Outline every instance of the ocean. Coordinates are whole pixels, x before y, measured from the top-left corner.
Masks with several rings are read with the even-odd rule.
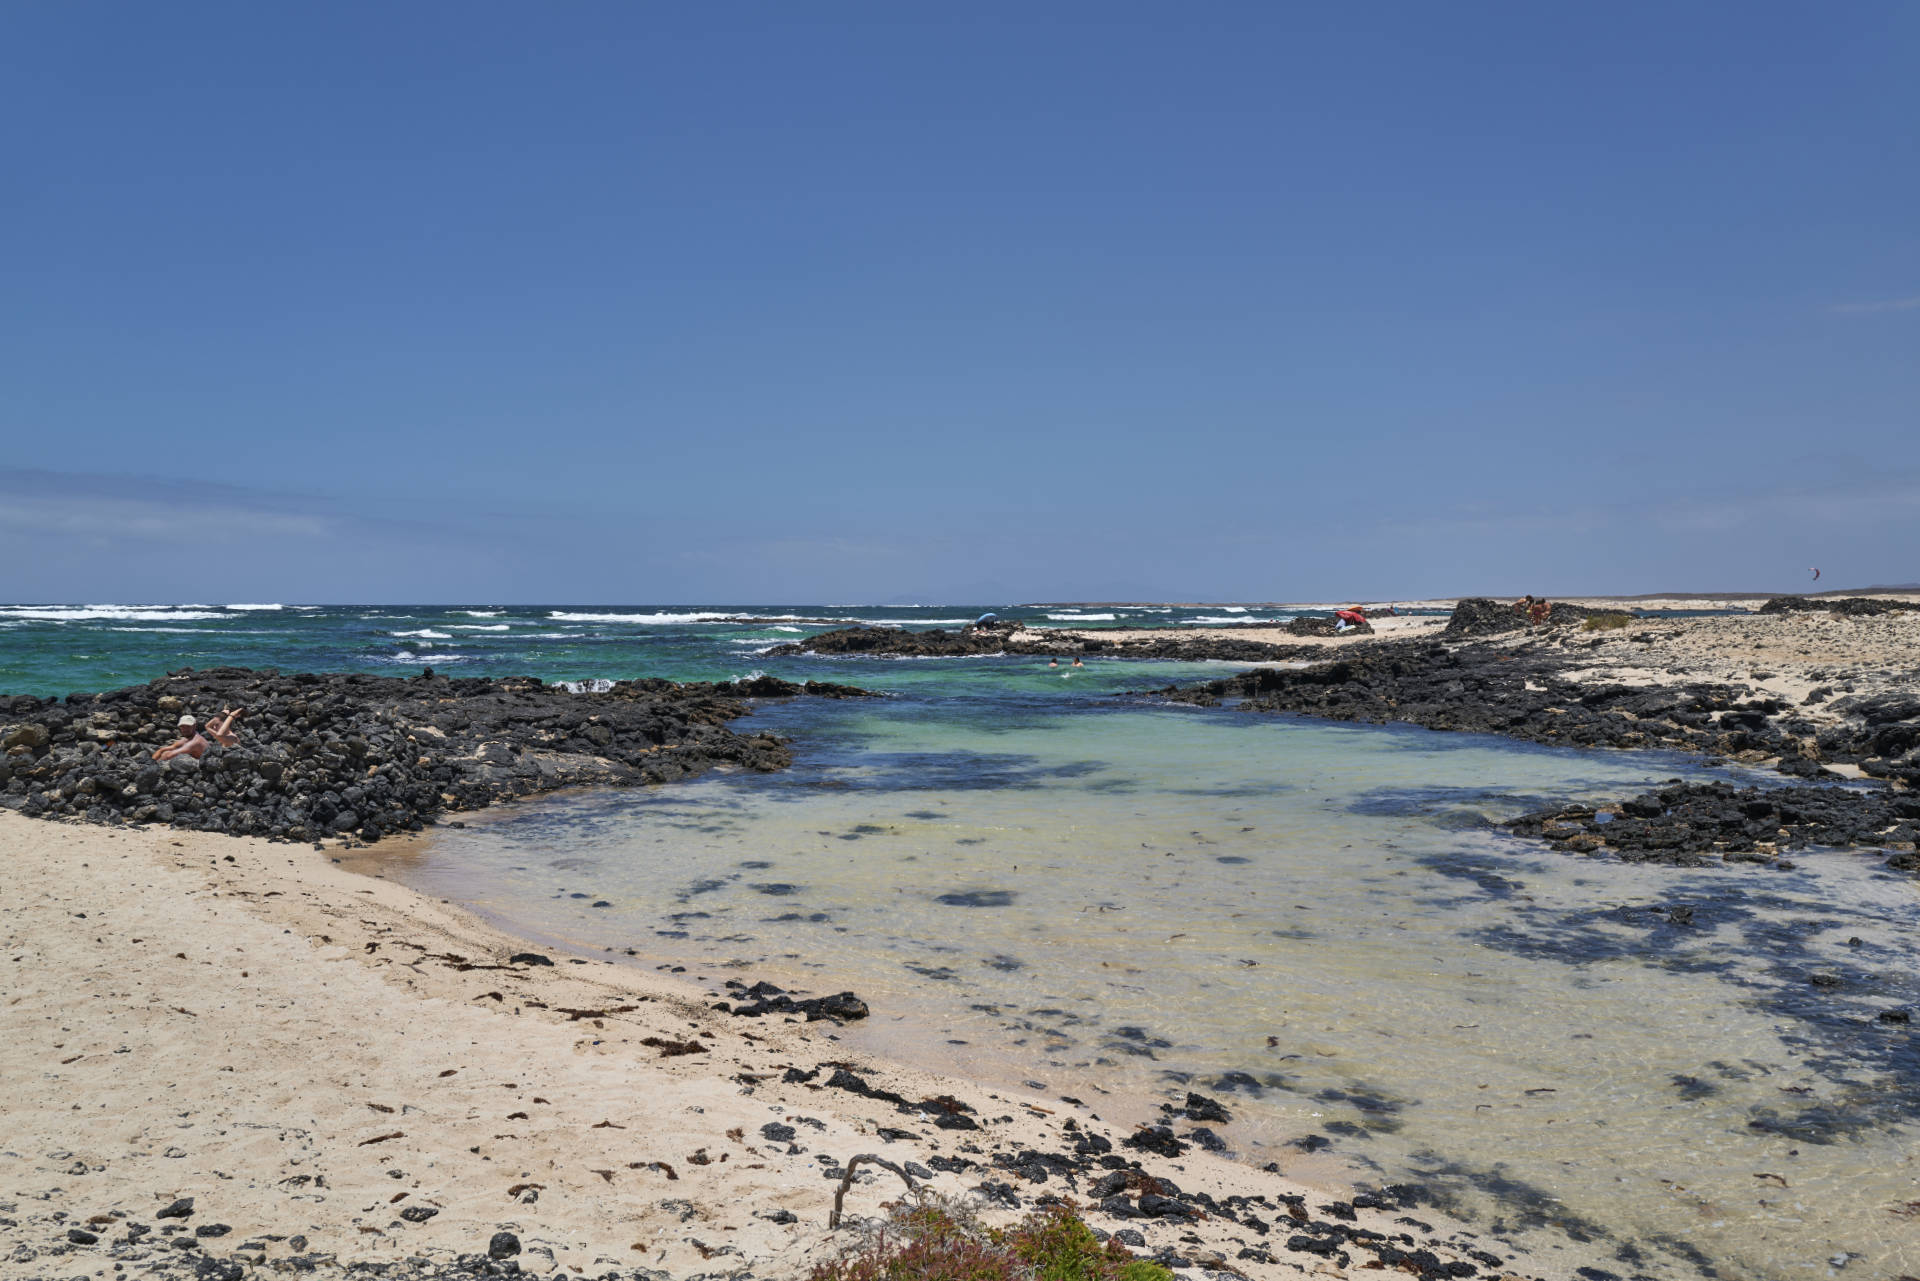
[[[186,665],[535,676],[568,683],[627,677],[828,679],[886,692],[885,700],[768,702],[737,726],[790,737],[796,765],[776,776],[716,775],[655,789],[545,796],[355,855],[358,867],[461,902],[547,945],[683,973],[721,999],[728,980],[859,992],[875,1011],[844,1040],[903,1060],[1141,1116],[1192,1089],[1221,1099],[1235,1119],[1201,1140],[1323,1186],[1416,1183],[1447,1210],[1550,1250],[1572,1239],[1612,1254],[1622,1275],[1893,1276],[1920,1263],[1913,1141],[1920,1068],[1910,1033],[1875,1021],[1876,1010],[1920,1003],[1920,914],[1913,883],[1868,852],[1807,852],[1791,870],[1665,868],[1565,855],[1501,834],[1497,821],[1554,801],[1620,796],[1666,778],[1761,777],[1671,754],[1584,752],[1398,726],[1358,726],[1160,704],[1141,691],[1229,671],[1229,664],[1092,660],[1081,670],[1020,656],[899,660],[769,656],[769,647],[848,622],[957,627],[984,612],[1051,627],[1220,626],[1288,613],[1214,606],[987,606],[910,608],[715,605],[374,607],[241,605],[0,607],[0,691],[46,694],[128,685]],[[1839,989],[1809,983],[1813,972],[1842,974]]]

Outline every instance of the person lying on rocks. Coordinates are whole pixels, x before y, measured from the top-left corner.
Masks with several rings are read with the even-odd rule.
[[[206,737],[229,749],[237,744],[238,738],[232,731],[233,722],[245,711],[244,707],[237,709],[228,709],[223,706],[220,716],[209,720],[204,732]]]
[[[180,755],[189,755],[197,759],[203,756],[209,745],[197,727],[195,719],[191,714],[183,714],[179,719],[176,729],[178,737],[152,754],[152,758],[157,761],[169,761]]]
[[[1543,624],[1549,621],[1551,613],[1551,603],[1544,598],[1532,600],[1528,613],[1529,621],[1536,625]]]

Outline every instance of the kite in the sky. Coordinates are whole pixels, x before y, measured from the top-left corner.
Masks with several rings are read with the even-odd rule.
[[[1816,581],[1820,578],[1821,572],[1818,567],[1812,567],[1811,572],[1813,577],[1813,581]]]

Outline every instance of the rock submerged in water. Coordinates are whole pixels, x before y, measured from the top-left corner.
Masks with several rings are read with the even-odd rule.
[[[60,699],[0,695],[0,804],[30,817],[77,819],[98,823],[167,823],[179,828],[304,841],[331,835],[366,841],[421,828],[443,814],[566,786],[671,782],[723,764],[761,771],[783,769],[792,759],[782,739],[734,733],[726,723],[750,711],[749,698],[869,696],[855,687],[761,676],[739,682],[677,684],[655,679],[615,682],[599,692],[577,693],[531,678],[380,677],[358,674],[284,676],[270,670],[218,668],[180,673],[139,686]],[[171,740],[181,710],[209,712],[222,706],[244,706],[237,746],[157,764],[150,752]]]
[[[866,1003],[850,991],[812,998],[797,998],[771,983],[763,981],[749,987],[737,980],[729,980],[725,986],[742,998],[738,1003],[721,1002],[716,1007],[737,1017],[760,1017],[770,1014],[801,1015],[809,1022],[829,1019],[839,1022],[857,1021],[868,1017],[870,1012]]]
[[[1728,782],[1676,783],[1605,806],[1575,805],[1535,811],[1504,824],[1516,834],[1537,837],[1579,852],[1608,851],[1628,861],[1696,866],[1717,860],[1762,863],[1774,861],[1779,851],[1810,846],[1912,849],[1920,837],[1920,795],[1886,790],[1867,791],[1811,786],[1737,788]],[[1895,870],[1915,870],[1903,853],[1888,861]],[[1678,909],[1673,924],[1691,923],[1691,909]]]

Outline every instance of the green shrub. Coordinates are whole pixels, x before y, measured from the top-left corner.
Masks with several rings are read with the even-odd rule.
[[[1173,1274],[1159,1265],[1135,1258],[1119,1243],[1098,1241],[1087,1224],[1062,1207],[1035,1213],[1008,1228],[986,1229],[951,1207],[923,1202],[896,1209],[887,1221],[869,1240],[837,1259],[814,1267],[809,1281],[1173,1281]]]
[[[1616,611],[1609,611],[1589,615],[1582,624],[1582,631],[1617,630],[1625,627],[1636,621],[1630,613]]]

